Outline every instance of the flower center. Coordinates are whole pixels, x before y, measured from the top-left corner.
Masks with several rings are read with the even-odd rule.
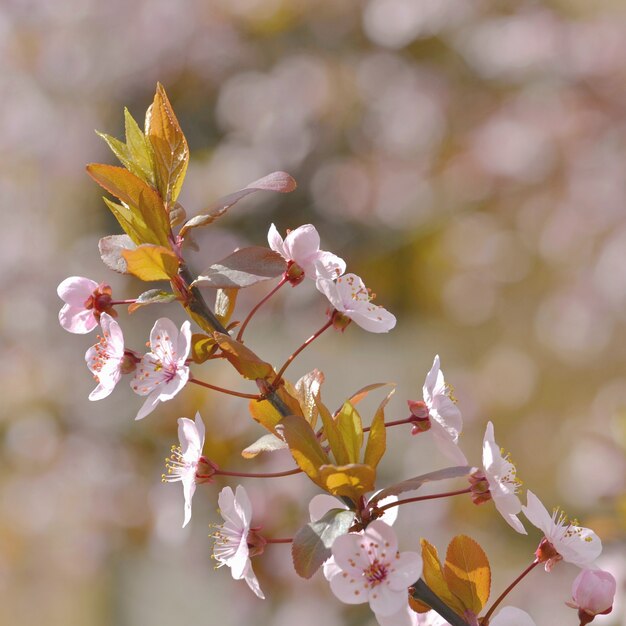
[[[369,583],[373,588],[381,583],[387,578],[389,565],[388,563],[382,562],[377,559],[375,559],[367,569],[362,573]]]
[[[90,362],[89,367],[94,374],[94,378],[98,379],[96,372],[101,372],[102,369],[111,356],[108,350],[108,342],[106,337],[98,335],[97,338],[98,342],[94,346],[95,352]]]
[[[182,476],[186,473],[195,465],[184,460],[181,447],[176,445],[172,445],[170,456],[165,458],[165,464],[167,473],[162,474],[162,482],[174,482],[182,480]]]

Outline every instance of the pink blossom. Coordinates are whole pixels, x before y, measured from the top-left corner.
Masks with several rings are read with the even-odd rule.
[[[234,579],[239,580],[243,578],[251,589],[259,598],[264,599],[264,595],[253,572],[250,560],[250,548],[248,543],[252,516],[252,507],[245,489],[241,486],[237,486],[235,494],[230,487],[223,488],[218,497],[219,511],[225,521],[213,535],[215,541],[213,557],[218,563],[218,567],[225,565],[231,568],[231,573]]]
[[[189,367],[185,364],[191,348],[191,337],[190,322],[186,321],[182,324],[180,332],[172,321],[166,318],[160,318],[155,323],[150,335],[150,345],[151,351],[143,356],[131,385],[133,390],[140,395],[148,395],[147,399],[139,411],[135,419],[142,419],[154,410],[159,402],[172,399],[184,386],[187,382],[189,377]]]
[[[446,384],[443,373],[440,368],[440,359],[436,354],[432,366],[425,379],[423,387],[423,402],[417,401],[409,401],[409,409],[415,418],[413,430],[413,435],[427,430],[431,431],[435,441],[441,452],[454,462],[460,465],[467,465],[467,460],[457,443],[462,430],[463,422],[461,413],[451,395],[451,387]]]
[[[601,554],[602,546],[600,539],[592,530],[574,524],[568,521],[565,515],[556,508],[551,516],[537,496],[529,490],[527,494],[527,505],[522,507],[524,514],[532,524],[541,530],[545,535],[536,552],[537,559],[545,564],[545,570],[549,572],[556,563],[563,560],[582,568],[588,566]]]
[[[416,552],[399,552],[396,536],[392,528],[380,520],[375,520],[361,533],[352,533],[340,536],[334,541],[332,549],[336,570],[330,578],[330,587],[334,594],[342,601],[349,604],[357,604],[368,602],[374,613],[384,617],[400,612],[407,603],[407,590],[422,574],[422,557]]]
[[[520,483],[516,476],[516,468],[508,459],[502,456],[501,450],[494,440],[494,431],[492,422],[488,422],[483,443],[483,460],[484,474],[489,487],[489,492],[496,508],[508,524],[521,534],[528,534],[517,516],[521,511],[521,503],[516,493]]]
[[[317,288],[327,297],[334,309],[353,321],[365,330],[376,333],[387,332],[395,327],[396,323],[395,316],[382,307],[372,303],[373,296],[365,286],[361,278],[354,274],[347,274],[340,277],[335,281],[328,277],[323,275],[323,270],[318,263],[317,267],[320,274],[316,282]]]
[[[268,241],[270,248],[281,255],[284,259],[297,265],[302,271],[305,277],[315,280],[319,274],[315,264],[320,264],[326,274],[334,278],[344,274],[347,265],[344,260],[330,252],[320,250],[320,237],[315,227],[309,223],[288,232],[284,241],[273,223],[268,231]]]
[[[167,473],[162,476],[163,482],[182,482],[184,498],[184,515],[183,528],[187,525],[191,518],[192,510],[192,500],[197,483],[210,481],[210,475],[216,466],[203,459],[202,454],[205,437],[205,426],[198,411],[194,421],[184,417],[178,419],[178,430],[179,446],[173,446],[171,455],[166,461]],[[198,475],[199,466],[207,468],[202,470],[202,476]]]
[[[98,325],[101,314],[105,312],[114,317],[116,313],[111,304],[112,299],[110,286],[103,283],[99,284],[92,280],[84,277],[73,276],[67,278],[60,283],[57,289],[58,295],[65,303],[59,312],[59,321],[62,327],[71,333],[84,334],[90,332]]]
[[[607,614],[611,612],[616,591],[616,580],[609,572],[599,569],[583,569],[572,583],[572,602],[566,602],[568,606],[578,609],[581,623],[587,623],[593,620],[594,615]]]
[[[123,333],[118,323],[107,313],[103,313],[100,317],[100,323],[103,331],[96,344],[87,350],[85,358],[88,367],[98,383],[96,387],[89,395],[89,400],[95,401],[107,397],[122,377],[125,353]]]

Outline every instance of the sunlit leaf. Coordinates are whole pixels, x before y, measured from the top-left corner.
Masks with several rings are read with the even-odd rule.
[[[192,333],[190,356],[195,363],[201,364],[210,358],[217,351],[217,345],[215,339],[211,336],[201,333]]]
[[[258,191],[273,191],[283,193],[292,192],[297,186],[295,180],[288,174],[284,172],[278,171],[270,174],[250,184],[244,188],[220,199],[210,207],[204,211],[202,215],[198,215],[192,218],[184,225],[179,233],[181,237],[185,237],[190,229],[208,225],[223,215],[227,210],[244,197]]]
[[[313,430],[305,418],[301,416],[292,415],[283,418],[275,428],[288,444],[291,453],[298,466],[318,485],[325,489],[325,481],[320,478],[320,467],[327,465],[329,461],[328,457],[321,446]]]
[[[463,616],[464,606],[460,601],[450,590],[444,576],[443,571],[438,555],[437,549],[425,539],[421,539],[423,566],[423,572],[422,577],[431,590],[446,604],[458,614]]]
[[[375,503],[391,495],[398,495],[405,492],[418,490],[424,483],[455,478],[467,475],[473,468],[469,466],[454,466],[435,471],[405,480],[384,489],[379,492],[371,499],[370,503]]]
[[[234,252],[220,261],[213,264],[202,272],[194,282],[194,285],[222,288],[240,288],[247,287],[262,281],[277,277],[284,273],[286,269],[286,262],[281,255],[267,248],[254,246],[241,249]]]
[[[300,378],[295,385],[295,391],[296,397],[308,422],[310,423],[312,428],[315,429],[318,417],[318,409],[316,403],[315,398],[319,396],[321,386],[324,381],[324,374],[320,371],[315,369]]]
[[[134,174],[123,168],[104,164],[91,164],[86,167],[89,175],[106,190],[120,200],[126,207],[115,205],[115,209],[109,205],[116,216],[121,212],[124,223],[118,219],[122,227],[137,244],[148,243],[169,246],[169,238],[170,232],[169,219],[160,196],[150,185]],[[133,233],[128,231],[124,224],[131,224]]]
[[[153,148],[157,187],[166,205],[170,206],[177,200],[183,182],[189,159],[189,151],[186,139],[184,135],[162,85],[159,82],[148,119],[147,136]]]
[[[336,422],[320,398],[316,396],[315,400],[317,409],[323,425],[323,432],[330,446],[331,451],[337,464],[342,465],[348,464],[354,461],[350,456],[342,437],[339,433]]]
[[[395,387],[395,383],[375,383],[366,386],[362,388],[353,394],[348,400],[351,404],[355,406],[369,395],[370,392],[378,389],[385,386],[391,385]]]
[[[243,344],[223,333],[215,332],[214,336],[225,357],[237,370],[244,377],[251,380],[264,379],[274,372],[273,368],[270,364],[263,361],[253,352]]]
[[[332,509],[317,521],[308,523],[298,530],[293,538],[292,549],[292,558],[296,572],[302,577],[307,579],[312,577],[319,568],[332,554],[331,549],[336,538],[347,533],[354,520],[354,512],[343,509]]]
[[[450,591],[456,596],[466,609],[478,615],[489,598],[491,581],[491,573],[488,559],[480,544],[468,536],[460,535],[453,538],[448,547],[443,570],[443,575]]]
[[[216,293],[215,306],[215,315],[223,325],[227,325],[229,322],[234,311],[238,293],[238,290],[233,288],[229,288],[225,289],[218,289]]]
[[[128,270],[126,261],[121,254],[122,250],[131,250],[136,248],[136,245],[128,235],[113,235],[104,237],[99,240],[98,246],[102,261],[109,268],[119,273],[126,274]]]
[[[255,457],[262,452],[272,452],[287,449],[288,447],[287,443],[275,435],[270,433],[268,433],[259,438],[259,439],[244,449],[241,454],[245,458],[250,459]]]
[[[384,410],[386,405],[389,401],[396,390],[392,389],[380,404],[371,423],[364,458],[364,462],[375,469],[386,451],[386,431]]]
[[[169,292],[157,289],[151,289],[139,295],[134,303],[131,303],[128,308],[128,312],[132,314],[138,309],[145,306],[153,304],[165,304],[176,300],[177,296]]]
[[[342,440],[345,449],[347,453],[348,463],[359,463],[361,455],[360,453],[363,441],[363,434],[362,421],[358,412],[350,402],[345,402],[338,413],[334,418],[338,434]]]
[[[124,111],[125,121],[126,144],[133,166],[131,170],[132,171],[152,186],[156,186],[156,182],[154,170],[154,161],[152,147],[150,143],[126,107]]]
[[[375,470],[367,465],[361,464],[333,465],[329,464],[327,465],[322,465],[319,469],[320,478],[326,490],[333,495],[338,496],[347,496],[355,502],[365,493],[374,489],[375,483]]]
[[[121,253],[127,264],[128,272],[145,281],[166,280],[170,280],[177,275],[179,266],[179,259],[172,251],[165,247],[146,244],[138,246],[135,250],[122,250]]]

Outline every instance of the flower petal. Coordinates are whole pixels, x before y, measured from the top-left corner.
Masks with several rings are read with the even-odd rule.
[[[403,552],[397,555],[391,563],[393,570],[389,575],[389,585],[391,589],[398,591],[405,591],[419,579],[422,574],[423,564],[422,558],[420,554],[415,552]]]
[[[91,332],[98,324],[92,310],[75,307],[66,303],[61,309],[58,316],[60,325],[69,332],[77,334],[85,334]]]
[[[371,589],[369,596],[369,601],[371,609],[378,615],[384,616],[388,616],[398,612],[407,602],[408,595],[406,588],[400,591],[394,590],[389,586],[384,583]]]
[[[88,278],[77,276],[71,276],[62,281],[57,288],[57,294],[64,302],[72,306],[80,308],[84,308],[85,301],[89,298],[98,286],[98,283]]]
[[[158,390],[154,390],[153,392],[149,394],[146,400],[140,409],[134,420],[139,420],[144,418],[152,412],[160,402],[160,395]]]
[[[347,604],[360,604],[368,601],[368,590],[365,579],[360,575],[352,575],[345,571],[340,571],[329,580],[331,590],[339,600]]]
[[[272,223],[268,232],[268,243],[271,249],[276,252],[280,254],[284,259],[288,260],[283,244],[284,244],[282,236],[281,236],[273,223]]]
[[[503,607],[498,613],[490,622],[490,626],[536,626],[532,618],[524,611],[515,607]]]
[[[250,589],[261,599],[266,599],[261,589],[256,576],[254,573],[250,562],[248,562],[247,568],[244,572],[243,576]]]
[[[284,241],[284,248],[289,258],[293,260],[300,266],[307,263],[311,257],[316,256],[320,245],[320,237],[315,227],[310,224],[305,224],[288,233]]]

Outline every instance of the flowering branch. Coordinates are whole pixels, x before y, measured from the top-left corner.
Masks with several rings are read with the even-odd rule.
[[[471,487],[465,489],[442,493],[420,496],[391,502],[381,507],[377,507],[377,511],[380,513],[388,509],[405,504],[416,502],[448,497],[469,493],[471,493]]]
[[[264,398],[259,394],[249,394],[226,389],[221,387],[210,384],[192,377],[191,376],[187,382],[193,383],[206,388],[221,392],[225,394],[243,398],[258,400],[262,400]]]

